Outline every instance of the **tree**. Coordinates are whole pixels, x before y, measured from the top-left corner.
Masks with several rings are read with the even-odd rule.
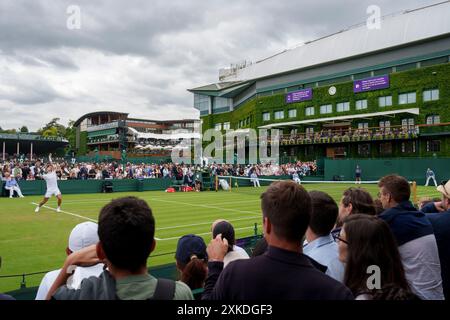
[[[69,145],[66,150],[66,152],[74,152],[76,148],[76,129],[74,126],[75,121],[71,120],[69,120],[68,125],[65,130],[64,138],[65,138],[69,141]]]
[[[38,133],[44,136],[53,136],[64,137],[66,133],[66,127],[57,122],[61,119],[59,118],[54,118],[49,122],[42,128],[38,130]]]
[[[17,133],[16,129],[2,129],[0,126],[0,133],[13,134]]]
[[[56,137],[58,136],[58,132],[56,127],[51,127],[42,132],[42,136],[47,137]]]
[[[18,130],[22,133],[28,133],[29,131],[27,127],[25,126],[23,126]]]

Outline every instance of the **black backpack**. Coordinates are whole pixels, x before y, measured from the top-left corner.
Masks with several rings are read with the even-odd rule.
[[[159,278],[157,284],[153,297],[148,300],[173,300],[175,295],[176,284],[174,280],[164,279]]]

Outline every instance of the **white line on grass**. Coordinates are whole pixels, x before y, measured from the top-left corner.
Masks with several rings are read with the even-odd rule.
[[[165,238],[159,239],[155,238],[156,240],[163,241],[175,240],[180,238],[183,236],[176,236],[178,237]],[[252,229],[255,227],[241,227],[243,228],[238,228],[234,229],[235,231],[238,230]],[[198,236],[211,234],[211,232],[206,232],[204,233],[195,234],[198,235]]]
[[[60,213],[64,213],[70,215],[83,219],[88,220],[93,222],[98,223],[97,220],[96,220],[86,217],[69,212],[61,210]],[[42,207],[52,210],[56,212],[56,209],[54,208],[48,207],[50,206],[43,205]],[[37,205],[39,204],[32,202],[31,204],[38,206]],[[157,238],[155,236],[155,240],[161,240],[163,239]]]
[[[243,213],[249,213],[255,215],[259,214],[259,212],[249,211],[241,210],[226,208],[221,208],[221,207],[205,205],[195,204],[183,202],[168,200],[156,199],[152,198],[148,200],[151,201],[158,201],[162,202],[179,204],[183,205],[187,205],[197,207],[208,208],[212,209],[216,209],[224,211],[229,211]]]
[[[157,231],[162,230],[175,229],[179,228],[195,226],[204,225],[212,225],[212,222],[204,222],[206,223],[202,223],[190,224],[186,225],[172,226],[166,227],[156,228]],[[230,222],[233,221],[250,220],[256,218],[261,218],[261,216],[255,216],[257,215],[249,217],[241,218],[226,220]]]
[[[80,215],[65,211],[61,210],[60,209],[60,213],[64,213],[70,215],[83,219],[91,221],[97,223],[97,220],[96,220],[86,217]],[[44,205],[42,207],[52,210],[56,212],[57,210],[57,209]],[[38,206],[37,205],[39,204],[32,202],[31,204]]]

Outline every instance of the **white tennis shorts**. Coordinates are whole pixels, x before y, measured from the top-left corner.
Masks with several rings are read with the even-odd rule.
[[[56,196],[61,195],[61,193],[59,189],[54,189],[52,190],[47,190],[45,194],[45,198],[49,198],[53,196],[53,195]]]

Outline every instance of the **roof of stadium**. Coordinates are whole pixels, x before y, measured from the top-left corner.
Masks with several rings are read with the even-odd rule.
[[[129,113],[116,112],[112,111],[98,111],[90,113],[89,113],[82,116],[77,120],[74,123],[74,127],[78,127],[81,123],[81,122],[87,118],[102,115],[120,115],[125,116],[127,121],[142,121],[151,122],[162,123],[183,122],[187,122],[200,121],[197,119],[191,119],[169,120],[158,120],[146,119],[130,118],[128,117]]]
[[[230,89],[238,85],[249,84],[246,81],[269,77],[312,67],[349,59],[403,46],[421,41],[448,36],[450,32],[450,1],[445,1],[440,3],[381,17],[381,29],[369,29],[365,23],[350,27],[335,33],[303,44],[293,49],[289,49],[262,60],[239,69],[229,70],[228,74],[224,74],[220,77],[222,82],[191,89],[190,92],[215,90],[220,91],[224,89],[223,85]]]

